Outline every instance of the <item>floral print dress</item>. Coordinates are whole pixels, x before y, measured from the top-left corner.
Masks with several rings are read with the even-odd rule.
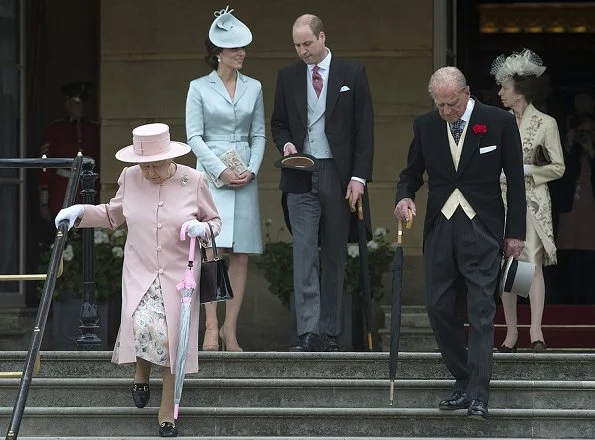
[[[553,233],[552,211],[551,200],[547,183],[562,176],[565,169],[563,156],[557,124],[555,119],[537,110],[533,105],[529,104],[522,116],[519,128],[523,152],[523,164],[530,166],[531,176],[525,176],[525,183],[527,206],[527,236],[522,254],[519,260],[546,265],[557,264],[556,249]],[[535,164],[536,153],[538,148],[542,148],[549,161],[548,164],[539,166]],[[506,205],[506,182],[502,181],[502,189],[504,202]],[[535,261],[540,257],[542,261]]]
[[[162,366],[170,366],[167,323],[161,285],[158,276],[153,282],[141,300],[137,308],[133,314],[133,324],[136,356],[154,364]],[[119,335],[115,345],[117,350],[119,347]]]

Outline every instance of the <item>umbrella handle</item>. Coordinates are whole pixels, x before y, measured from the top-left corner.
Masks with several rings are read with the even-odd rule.
[[[363,210],[362,199],[360,196],[357,200],[357,207],[358,219],[361,221],[363,221],[364,217]]]
[[[190,241],[189,256],[188,261],[193,263],[195,254],[196,237],[190,237]],[[192,220],[189,220],[184,223],[181,228],[180,233],[180,240],[185,240],[187,231],[189,225]]]
[[[195,253],[196,237],[192,237],[190,238],[189,255],[188,260],[189,262],[193,262],[194,260]]]
[[[398,245],[402,245],[403,227],[403,221],[399,220],[397,223],[398,232],[397,233],[397,241]],[[408,208],[408,218],[406,224],[406,229],[410,229],[412,225],[413,219],[412,211]]]
[[[413,214],[411,210],[412,209],[408,209],[408,218],[406,224],[406,229],[411,229],[413,221]]]

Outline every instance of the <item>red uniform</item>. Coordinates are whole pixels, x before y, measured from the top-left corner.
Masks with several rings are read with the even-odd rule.
[[[84,156],[89,156],[95,159],[95,172],[99,172],[99,123],[85,119],[78,121],[65,119],[54,122],[46,127],[44,135],[44,143],[41,149],[41,154],[46,154],[48,158],[71,158],[76,156],[80,150]],[[52,215],[56,215],[62,207],[70,173],[69,169],[48,168],[41,174],[39,183],[41,189],[47,188],[48,194],[47,202]]]

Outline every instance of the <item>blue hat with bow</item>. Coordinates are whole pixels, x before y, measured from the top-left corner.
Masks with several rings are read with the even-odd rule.
[[[248,27],[230,13],[235,10],[227,8],[214,12],[215,19],[211,25],[209,32],[209,40],[216,46],[220,48],[238,48],[247,46],[252,40],[252,34]]]

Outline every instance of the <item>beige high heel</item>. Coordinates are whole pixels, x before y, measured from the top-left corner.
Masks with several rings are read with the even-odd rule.
[[[237,340],[233,345],[228,344],[225,335],[222,327],[219,332],[219,336],[221,340],[222,347],[222,351],[237,352],[243,352],[243,349],[237,344]]]
[[[219,345],[218,334],[216,329],[206,329],[203,341],[203,351],[219,351]]]

